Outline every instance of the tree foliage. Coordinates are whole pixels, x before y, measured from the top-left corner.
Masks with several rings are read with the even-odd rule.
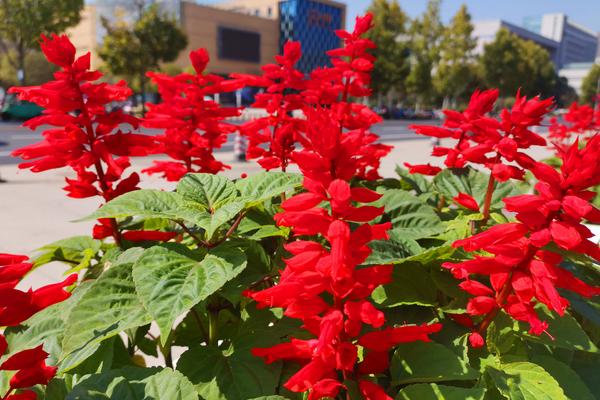
[[[400,94],[405,94],[405,81],[410,69],[408,44],[404,39],[407,34],[407,28],[408,18],[396,0],[374,0],[369,7],[369,12],[373,13],[375,26],[367,35],[378,47],[372,51],[377,58],[374,66],[372,86],[375,94],[384,95],[393,92]]]
[[[481,59],[486,83],[491,87],[499,87],[502,96],[508,96],[513,94],[520,88],[524,94],[529,95],[542,94],[547,96],[552,94],[557,79],[553,64],[548,52],[540,46],[531,41],[523,40],[503,27],[497,34],[494,41],[486,45]]]
[[[422,16],[413,21],[411,28],[411,43],[412,67],[407,79],[407,85],[410,94],[416,98],[418,102],[428,102],[434,97],[434,89],[432,76],[432,72],[439,61],[440,43],[442,38],[443,30],[440,14],[440,0],[429,0],[426,10]]]
[[[466,5],[463,4],[452,20],[449,26],[445,27],[443,33],[443,37],[440,48],[440,61],[437,67],[434,83],[437,90],[442,96],[454,98],[462,96],[466,91],[476,72],[476,62],[473,52],[476,45],[476,40],[472,37],[473,27]]]
[[[61,33],[67,28],[76,25],[80,20],[80,15],[84,4],[84,0],[0,0],[0,45],[6,58],[12,67],[23,72],[20,84],[26,83],[26,69],[28,65],[26,57],[29,52],[38,48],[38,42],[40,34]]]
[[[593,103],[595,100],[597,95],[600,94],[598,88],[599,88],[600,74],[600,64],[594,64],[584,79],[582,85],[581,92],[581,96],[582,100],[588,103]]]
[[[125,76],[130,78],[137,79],[139,89],[143,92],[145,87],[146,79],[146,72],[157,69],[161,63],[174,61],[182,50],[187,46],[187,38],[175,20],[163,14],[156,5],[152,5],[143,11],[137,20],[131,25],[120,20],[112,26],[107,20],[102,20],[107,32],[102,45],[99,50],[99,54],[112,74]]]

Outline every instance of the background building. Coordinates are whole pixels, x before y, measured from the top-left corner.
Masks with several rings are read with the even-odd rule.
[[[494,20],[475,21],[473,24],[474,28],[472,35],[478,41],[475,50],[475,54],[483,54],[485,45],[494,41],[497,33],[500,29],[504,28],[515,34],[523,39],[532,41],[539,45],[548,51],[554,63],[558,64],[558,51],[561,43],[520,26],[498,19]]]
[[[327,50],[337,47],[341,43],[333,31],[345,27],[346,6],[342,3],[326,0],[227,0],[215,4],[205,5],[195,1],[183,0],[156,0],[164,11],[177,19],[188,38],[188,46],[174,63],[183,68],[189,66],[188,54],[191,49],[206,48],[211,56],[209,72],[225,75],[234,72],[259,74],[261,65],[272,62],[287,40],[301,40],[303,47],[303,56],[299,63],[299,67],[302,71],[307,72],[318,66],[327,65],[329,61],[325,54]],[[80,52],[95,52],[106,34],[101,22],[104,17],[112,22],[119,20],[127,22],[135,17],[137,10],[131,7],[133,2],[126,0],[97,0],[92,4],[87,5],[81,23],[67,32]],[[98,67],[102,61],[93,53],[94,67]]]
[[[537,17],[529,17],[524,19],[523,26],[529,30],[551,39],[559,43],[559,47],[556,56],[556,63],[559,68],[571,63],[593,62],[596,57],[598,42],[598,38],[597,33],[570,20],[565,14],[559,13],[547,14]]]

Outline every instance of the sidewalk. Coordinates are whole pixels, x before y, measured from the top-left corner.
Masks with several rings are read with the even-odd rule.
[[[91,214],[99,205],[98,198],[82,199],[68,198],[63,190],[65,176],[72,176],[72,172],[66,169],[48,171],[36,174],[26,170],[20,170],[15,165],[0,165],[0,176],[8,182],[0,184],[0,252],[23,254],[33,254],[35,249],[60,239],[78,235],[90,235],[94,221],[71,222]],[[395,177],[395,166],[408,162],[412,164],[429,163],[440,165],[441,159],[430,157],[431,143],[426,137],[417,139],[386,143],[395,146],[394,150],[383,160],[380,172],[385,177]],[[246,162],[234,161],[233,152],[219,152],[216,157],[233,167],[224,174],[235,179],[242,173],[253,174],[262,170],[254,161]],[[32,274],[26,283],[36,286],[61,279],[62,270],[48,265]],[[159,177],[142,174],[142,188],[149,188],[171,190],[175,187],[175,183],[165,181]],[[133,159],[131,171],[140,171],[151,164],[151,159]],[[536,149],[528,153],[538,160],[552,155],[547,149]]]

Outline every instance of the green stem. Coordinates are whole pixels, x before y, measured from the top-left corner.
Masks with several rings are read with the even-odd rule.
[[[214,346],[217,344],[218,332],[218,318],[219,310],[214,310],[209,308],[208,313],[209,328],[208,341],[208,346]]]
[[[490,213],[491,203],[494,191],[495,179],[491,173],[490,174],[483,207],[483,218],[480,225],[485,225],[489,219]]]

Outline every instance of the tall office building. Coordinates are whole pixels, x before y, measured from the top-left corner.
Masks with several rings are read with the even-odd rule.
[[[597,33],[570,20],[565,14],[559,13],[547,14],[537,17],[528,17],[524,19],[523,26],[529,30],[560,43],[556,55],[556,63],[559,68],[571,63],[593,62],[595,60],[598,46],[598,38]]]

